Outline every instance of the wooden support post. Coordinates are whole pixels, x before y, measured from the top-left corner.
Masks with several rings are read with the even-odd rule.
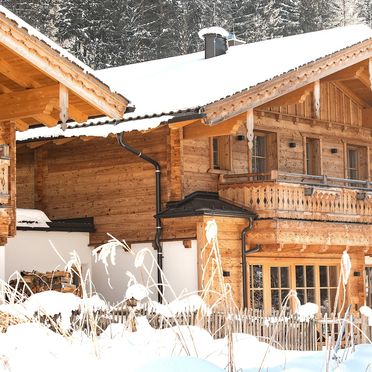
[[[248,173],[252,173],[252,153],[254,137],[254,113],[253,109],[249,109],[246,114],[246,127],[247,131],[248,151]]]
[[[62,128],[64,131],[67,127],[66,123],[69,117],[69,112],[68,114],[69,106],[69,93],[67,87],[62,84],[59,84],[59,101],[60,119],[62,123]]]
[[[320,85],[320,81],[318,80],[314,82],[313,100],[314,112],[314,118],[319,119],[320,119],[320,96],[321,92]]]
[[[372,58],[369,58],[369,73],[370,87],[372,91]]]

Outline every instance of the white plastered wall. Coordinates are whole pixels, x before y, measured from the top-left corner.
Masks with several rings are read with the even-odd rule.
[[[16,237],[9,239],[4,251],[5,275],[6,280],[16,271],[29,271],[36,270],[42,272],[57,270],[63,270],[65,265],[62,260],[53,249],[49,242],[51,241],[65,261],[70,260],[70,252],[75,250],[78,254],[82,264],[83,270],[91,269],[91,249],[89,246],[89,233],[81,232],[66,232],[44,231],[18,231]]]
[[[176,295],[178,296],[183,292],[194,292],[198,289],[197,266],[197,242],[193,240],[191,248],[184,248],[183,241],[163,242],[163,250],[164,254],[163,265],[164,272]],[[101,293],[107,300],[114,303],[123,299],[129,279],[125,272],[130,271],[140,283],[146,284],[148,277],[144,270],[135,268],[134,263],[134,257],[132,254],[119,249],[116,254],[116,262],[114,266],[109,263],[106,274],[104,265],[100,262],[96,263],[93,262],[93,280],[95,284],[97,292]],[[149,249],[156,262],[156,252],[152,247],[151,243],[145,243],[141,244],[134,244],[130,247],[135,254],[144,248]],[[150,272],[153,260],[149,253],[146,253],[144,263]],[[165,296],[168,302],[175,299],[169,288],[165,288]],[[152,269],[152,278],[156,283],[157,273],[155,265]],[[153,293],[151,297],[155,300],[157,299],[157,293],[154,287]]]

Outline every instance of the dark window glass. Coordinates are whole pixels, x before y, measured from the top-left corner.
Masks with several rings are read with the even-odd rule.
[[[328,281],[327,266],[321,266],[319,267],[320,273],[320,286],[323,287],[327,287],[328,285]]]
[[[256,288],[263,288],[263,274],[262,265],[253,265],[253,287]]]
[[[303,266],[296,266],[296,287],[304,287],[304,270]]]
[[[313,287],[315,286],[314,273],[314,267],[312,266],[306,266],[306,286],[309,287]]]
[[[281,276],[281,287],[284,288],[289,288],[289,268],[287,267],[282,267],[280,268]]]
[[[279,268],[277,267],[272,267],[270,268],[271,276],[271,288],[278,288],[279,286]]]

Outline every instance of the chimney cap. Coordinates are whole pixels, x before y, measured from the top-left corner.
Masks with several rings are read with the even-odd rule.
[[[205,35],[211,35],[209,34],[219,35],[225,38],[226,38],[229,36],[229,32],[222,28],[222,27],[212,26],[214,27],[204,28],[198,32],[199,37],[203,40]]]

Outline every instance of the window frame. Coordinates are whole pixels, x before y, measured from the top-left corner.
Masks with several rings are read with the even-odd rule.
[[[247,286],[249,302],[249,306],[251,306],[250,298],[249,295],[251,290],[250,283],[250,273],[252,264],[262,266],[263,276],[263,310],[265,314],[271,315],[273,311],[272,309],[271,286],[271,280],[270,271],[271,267],[289,267],[289,281],[290,289],[297,290],[295,289],[304,287],[296,287],[296,273],[295,266],[314,266],[315,297],[316,303],[319,307],[319,312],[321,312],[321,305],[320,301],[321,297],[320,292],[323,287],[320,287],[320,266],[335,266],[337,271],[337,279],[340,271],[340,267],[339,260],[335,259],[300,259],[288,262],[287,258],[277,260],[256,258],[252,257],[247,264],[248,279],[247,277],[248,284]],[[292,311],[293,309],[293,301],[290,301],[289,306]]]
[[[232,139],[230,135],[226,135],[224,136],[220,136],[210,137],[210,171],[219,173],[223,173],[228,172],[232,170]],[[218,156],[218,165],[216,168],[215,156],[216,152]]]

